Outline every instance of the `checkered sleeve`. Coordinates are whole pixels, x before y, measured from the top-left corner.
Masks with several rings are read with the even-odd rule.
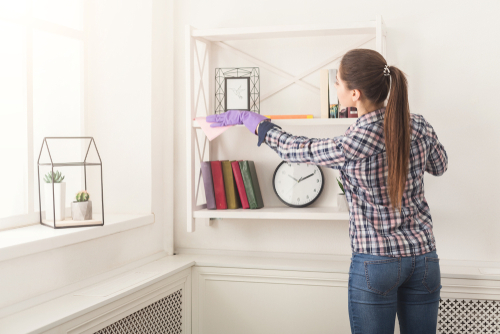
[[[446,172],[448,165],[448,157],[446,151],[441,143],[438,138],[432,126],[427,122],[427,137],[430,144],[429,154],[428,155],[426,165],[426,170],[430,175],[440,176]]]
[[[266,132],[265,143],[279,155],[281,159],[288,162],[307,163],[324,166],[335,169],[341,169],[345,161],[342,144],[343,136],[321,139],[313,138],[309,138],[302,136],[294,136],[277,128],[273,128]]]

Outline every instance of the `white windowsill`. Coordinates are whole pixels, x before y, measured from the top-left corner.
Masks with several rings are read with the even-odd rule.
[[[8,230],[0,231],[0,261],[4,261],[9,259],[49,250],[100,237],[124,231],[146,225],[154,223],[154,214],[135,215],[123,214],[105,214],[105,222],[103,226],[98,226],[71,228],[55,229],[40,224]]]

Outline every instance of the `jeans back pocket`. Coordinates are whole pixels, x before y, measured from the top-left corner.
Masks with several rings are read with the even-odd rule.
[[[368,289],[369,289],[378,294],[383,295],[387,295],[393,288],[397,287],[400,279],[401,271],[401,258],[392,258],[392,259],[368,261],[364,261],[366,281]]]
[[[438,288],[441,288],[441,278],[440,271],[439,258],[435,257],[424,257],[425,264],[425,268],[424,277],[422,282],[426,289],[431,293],[435,292]]]

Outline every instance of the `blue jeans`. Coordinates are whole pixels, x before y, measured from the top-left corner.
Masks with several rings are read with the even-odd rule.
[[[397,313],[401,334],[421,334],[436,333],[438,310],[440,298],[441,281],[439,260],[436,250],[422,255],[403,257],[380,256],[353,252],[349,271],[348,294],[348,303],[351,334],[393,334],[395,326],[395,317]]]

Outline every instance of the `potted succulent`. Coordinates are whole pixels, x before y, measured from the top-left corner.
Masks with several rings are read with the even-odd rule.
[[[85,190],[76,193],[76,201],[72,201],[71,210],[72,219],[75,221],[92,220],[92,202],[89,200],[90,194]]]
[[[44,176],[45,186],[44,185],[45,198],[45,216],[47,220],[54,220],[54,207],[55,209],[55,220],[65,220],[65,205],[66,187],[66,183],[61,181],[64,181],[64,176],[58,171],[54,172],[50,171]]]
[[[337,181],[339,186],[342,191],[342,193],[339,193],[337,196],[337,206],[338,206],[340,211],[348,211],[348,204],[344,189],[342,182],[337,178]]]

